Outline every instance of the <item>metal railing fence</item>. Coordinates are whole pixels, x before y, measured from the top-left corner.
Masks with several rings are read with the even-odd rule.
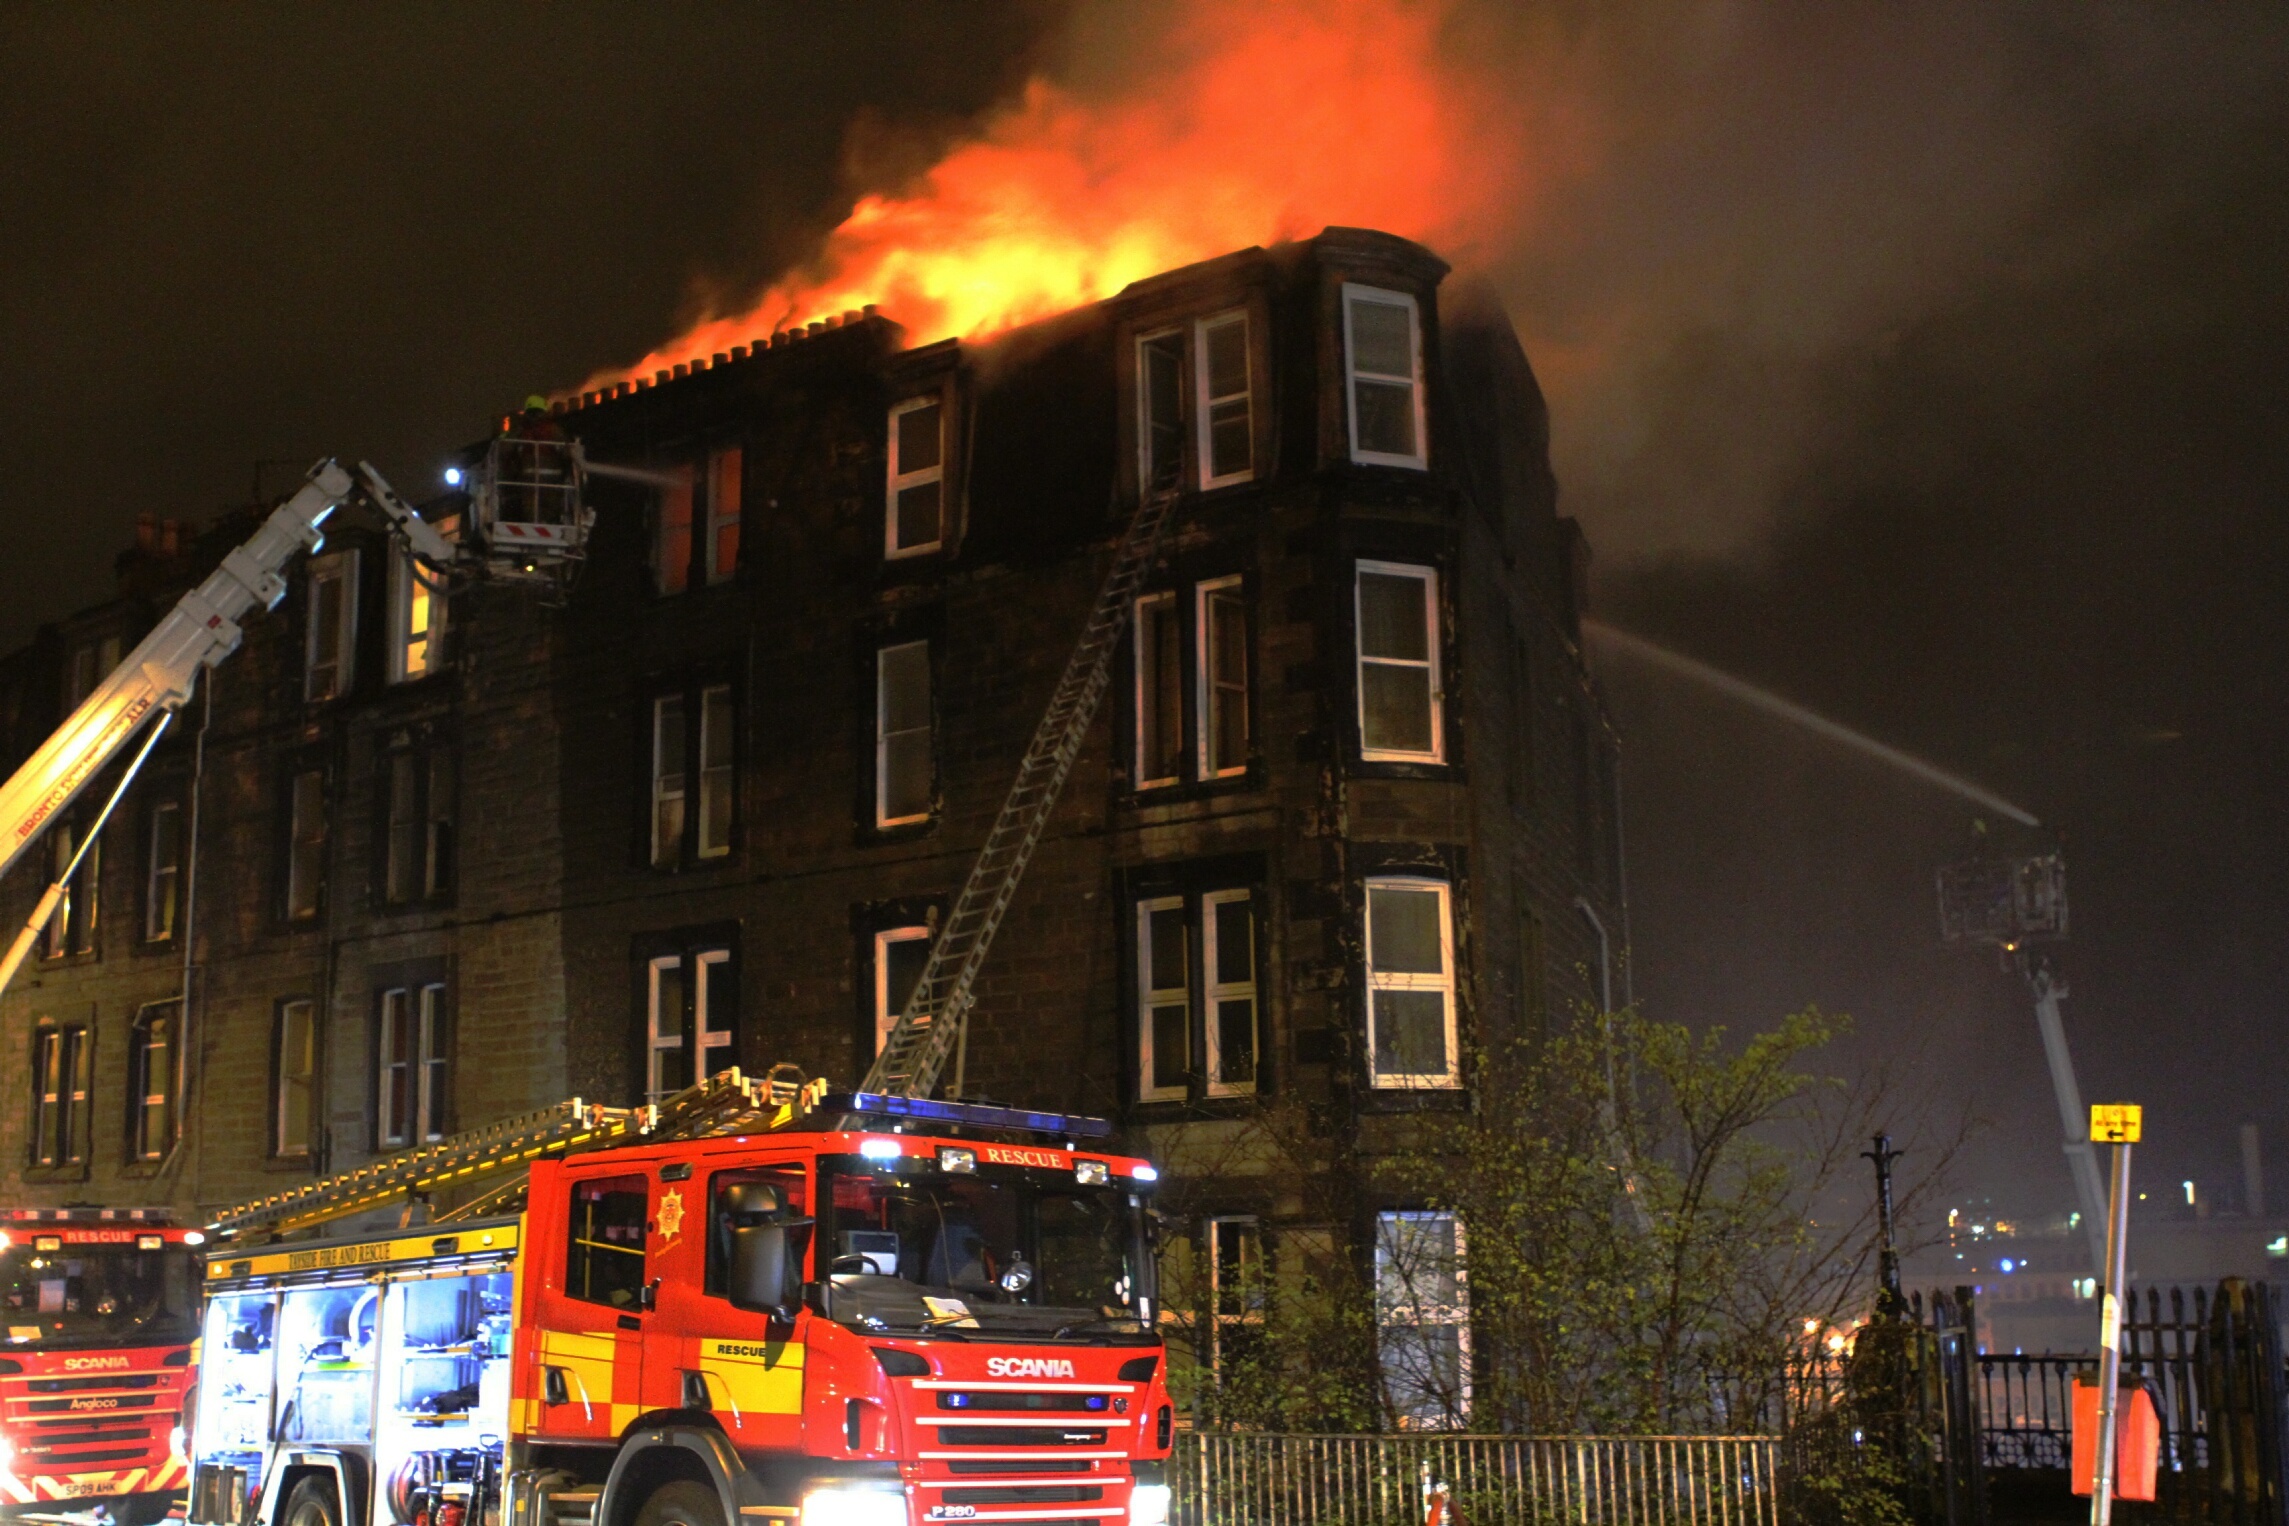
[[[1425,1476],[1448,1485],[1461,1526],[1780,1526],[1780,1440],[1769,1436],[1634,1436],[1310,1435],[1190,1432],[1179,1435],[1170,1462],[1173,1526],[1418,1526],[1424,1519]]]

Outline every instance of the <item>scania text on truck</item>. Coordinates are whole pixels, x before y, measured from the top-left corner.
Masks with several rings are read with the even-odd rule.
[[[435,1223],[314,1240],[211,1247],[190,1520],[227,1526],[645,1526],[917,1526],[953,1521],[1158,1526],[1168,1511],[1164,1468],[1172,1432],[1144,1203],[1156,1174],[1149,1162],[1090,1147],[1111,1132],[1100,1120],[865,1094],[820,1099],[813,1090],[771,1124],[740,1117],[688,1138],[639,1127],[544,1158],[513,1129],[485,1149],[523,1171],[521,1212],[491,1212],[497,1193]],[[381,1195],[353,1172],[280,1207],[308,1218]],[[464,1172],[451,1142],[431,1148],[430,1179]]]
[[[167,1223],[164,1210],[80,1208],[0,1211],[0,1445],[0,1518],[27,1520],[106,1519],[128,1526],[158,1520],[181,1494],[187,1476],[183,1423],[194,1367],[199,1301],[198,1250],[204,1234]]]

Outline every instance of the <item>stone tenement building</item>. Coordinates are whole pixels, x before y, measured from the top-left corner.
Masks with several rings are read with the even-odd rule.
[[[1299,1119],[1303,1158],[1374,1157],[1418,1111],[1473,1106],[1478,1053],[1605,995],[1624,956],[1612,736],[1578,648],[1584,545],[1555,508],[1543,401],[1507,319],[1489,297],[1442,293],[1443,263],[1413,243],[1334,228],[1310,241],[1218,257],[987,343],[904,347],[894,322],[858,314],[559,412],[592,457],[681,477],[671,490],[595,481],[592,555],[561,609],[497,583],[432,598],[380,535],[341,525],[161,746],[0,1015],[25,1067],[0,1108],[0,1200],[170,1204],[193,1213],[572,1094],[631,1103],[733,1062],[858,1080],[993,816],[1141,491],[1173,486],[1186,497],[1095,726],[983,975],[964,1079],[971,1095],[1109,1115],[1192,1178],[1181,1196],[1228,1269],[1290,1234],[1364,1246],[1389,1203],[1361,1189],[1334,1206],[1304,1189],[1314,1166],[1240,1143],[1267,1106]],[[48,630],[0,671],[0,721],[19,760],[176,591],[246,533],[252,515],[188,541],[155,527],[122,562],[122,596]],[[8,917],[27,912],[49,858],[35,853],[0,891]],[[99,780],[55,850],[108,792]]]

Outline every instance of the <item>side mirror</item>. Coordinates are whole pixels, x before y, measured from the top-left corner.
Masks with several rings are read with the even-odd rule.
[[[778,1223],[740,1226],[733,1230],[729,1293],[731,1304],[741,1309],[777,1312],[786,1304],[788,1258],[786,1225]]]

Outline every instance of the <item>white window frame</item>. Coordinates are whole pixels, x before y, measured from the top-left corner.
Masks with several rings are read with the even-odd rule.
[[[1136,904],[1134,929],[1138,1011],[1138,1096],[1141,1102],[1183,1100],[1189,1096],[1190,1061],[1190,1036],[1195,1016],[1190,982],[1192,967],[1192,933],[1184,895],[1141,898]],[[1152,987],[1151,925],[1153,913],[1174,909],[1184,918],[1186,945],[1184,951],[1185,987]],[[1155,1087],[1154,1011],[1157,1006],[1183,1005],[1187,1043],[1185,1080],[1172,1087]]]
[[[876,653],[875,780],[875,825],[879,828],[890,828],[927,821],[931,817],[927,798],[920,811],[894,817],[889,815],[889,782],[888,757],[893,736],[902,738],[919,733],[928,738],[935,777],[935,693],[927,691],[923,724],[893,732],[889,728],[888,706],[890,655],[920,649],[923,654],[923,670],[928,691],[935,691],[935,674],[930,665],[929,641],[925,639],[879,646]]]
[[[950,416],[943,391],[907,398],[890,407],[888,418],[887,488],[884,521],[884,556],[891,560],[932,554],[942,549],[952,508],[946,485],[945,469],[948,453],[947,424]],[[927,542],[902,547],[898,541],[898,498],[903,489],[940,483],[939,537]],[[939,448],[937,464],[910,472],[901,472],[899,460],[900,419],[906,414],[931,406],[939,407]]]
[[[1188,381],[1184,348],[1186,336],[1183,326],[1168,326],[1137,334],[1134,342],[1137,448],[1136,471],[1140,495],[1153,492],[1152,450],[1153,438],[1151,409],[1152,393],[1146,359],[1149,348],[1172,337],[1178,340],[1177,388],[1178,408],[1183,409],[1191,400],[1188,394],[1199,389],[1197,380]],[[1173,477],[1174,487],[1182,488],[1188,476],[1188,463],[1179,458]],[[1173,439],[1180,456],[1186,447],[1185,421],[1180,419]]]
[[[687,696],[681,691],[654,696],[650,715],[649,824],[650,866],[656,869],[671,868],[681,864],[691,808]],[[678,805],[677,826],[670,843],[662,832],[662,810],[670,804]],[[664,769],[665,756],[671,737],[684,765],[671,775]]]
[[[166,799],[153,803],[147,822],[145,849],[144,940],[147,944],[173,941],[183,910],[180,894],[184,882],[185,836],[187,813],[181,800]],[[162,864],[161,846],[171,849],[171,860]],[[163,927],[160,915],[163,906],[166,914]]]
[[[1197,461],[1197,477],[1203,491],[1253,481],[1256,446],[1254,403],[1254,358],[1248,308],[1238,307],[1203,317],[1195,321],[1192,334],[1194,386],[1194,445]],[[1247,463],[1242,469],[1219,476],[1212,475],[1211,427],[1214,404],[1236,397],[1246,400],[1248,429]],[[1208,339],[1211,330],[1234,325],[1240,328],[1245,377],[1242,392],[1211,397]]]
[[[354,684],[359,582],[357,549],[350,548],[314,558],[310,563],[305,584],[305,702],[316,703],[338,699],[350,693]],[[321,682],[321,674],[330,671],[320,664],[322,585],[338,582],[341,590],[335,622],[336,657],[330,669],[331,677]]]
[[[175,1137],[181,1002],[177,1000],[143,1004],[136,1014],[130,1028],[130,1102],[134,1110],[130,1132],[131,1158],[137,1161],[163,1160]]]
[[[1457,1214],[1439,1210],[1387,1210],[1378,1212],[1374,1248],[1374,1290],[1378,1329],[1454,1329],[1457,1333],[1457,1371],[1459,1420],[1468,1416],[1472,1399],[1472,1342],[1466,1222]],[[1455,1262],[1455,1303],[1421,1299],[1412,1273],[1402,1269],[1395,1276],[1405,1283],[1406,1303],[1390,1297],[1386,1271],[1392,1267],[1396,1225],[1434,1222],[1451,1223]]]
[[[934,929],[926,924],[878,929],[872,936],[873,972],[874,1055],[880,1055],[901,1014],[891,1003],[890,974],[890,951],[893,946],[918,941],[926,944],[934,935]]]
[[[1360,559],[1355,562],[1354,591],[1355,712],[1362,760],[1444,764],[1444,710],[1439,569],[1430,566]],[[1430,749],[1422,752],[1368,747],[1365,668],[1370,665],[1427,669]],[[1365,654],[1361,588],[1365,574],[1416,579],[1424,584],[1424,611],[1427,660],[1421,661]]]
[[[394,685],[426,678],[439,670],[447,624],[447,602],[442,580],[425,577],[410,552],[400,550],[389,562],[390,627],[388,681]],[[416,629],[416,613],[423,623]]]
[[[1421,318],[1419,303],[1412,294],[1346,281],[1341,290],[1345,359],[1345,395],[1350,459],[1356,463],[1427,469],[1427,436]],[[1364,450],[1358,444],[1357,380],[1364,376],[1371,381],[1406,382],[1411,386],[1416,450],[1410,455]],[[1356,365],[1352,317],[1354,299],[1404,307],[1409,316],[1412,375],[1406,378],[1379,372],[1361,372]]]
[[[93,1029],[90,1025],[49,1023],[34,1029],[34,1063],[37,1074],[33,1124],[33,1165],[43,1168],[85,1164],[92,1149],[91,1095]],[[57,1147],[54,1155],[39,1153],[52,1140]]]
[[[62,892],[41,935],[41,957],[47,960],[96,953],[101,894],[102,837],[89,841],[76,869],[65,879],[64,872],[81,844],[82,822],[69,815],[49,829],[49,884],[64,883]]]
[[[1245,887],[1205,892],[1198,898],[1203,996],[1198,1012],[1203,1025],[1204,1077],[1206,1094],[1213,1097],[1254,1095],[1263,1066],[1263,1009],[1257,977],[1263,921],[1258,915],[1253,892]],[[1220,1001],[1242,999],[1249,1001],[1254,1039],[1252,1078],[1244,1083],[1220,1082],[1221,1048]],[[1219,949],[1215,907],[1235,903],[1247,905],[1251,941],[1248,978],[1243,981],[1219,982],[1217,977]]]
[[[1135,710],[1133,775],[1139,790],[1167,787],[1181,782],[1182,737],[1180,733],[1169,753],[1178,761],[1178,772],[1148,776],[1146,716],[1157,711],[1156,673],[1153,659],[1156,655],[1146,637],[1149,616],[1164,608],[1174,611],[1177,595],[1172,588],[1140,595],[1134,603],[1132,630],[1134,654]],[[1182,691],[1181,625],[1171,619],[1168,632],[1180,647],[1175,659],[1180,685],[1173,713],[1168,717],[1181,733],[1185,706]]]
[[[704,579],[710,587],[732,580],[739,566],[743,500],[743,447],[727,446],[710,451],[706,460],[706,514],[704,560]],[[725,531],[730,533],[732,551],[727,564],[723,555]],[[731,479],[727,492],[725,478]]]
[[[385,1149],[417,1147],[442,1140],[446,1132],[443,1111],[450,1059],[445,1050],[445,987],[441,981],[385,989],[381,994],[381,1050],[378,1142]],[[394,1011],[408,1042],[402,1059],[391,1059],[389,1045]],[[398,1071],[405,1072],[407,1117],[396,1117],[392,1083]]]
[[[313,1152],[317,1121],[317,1042],[315,1002],[307,998],[281,1000],[276,1009],[277,1045],[276,1072],[273,1078],[271,1155],[275,1159],[307,1159]],[[298,1084],[303,1093],[303,1138],[290,1140],[287,1101],[289,1090]],[[302,1069],[296,1069],[290,1046],[298,1023],[302,1033]]]
[[[1263,1324],[1266,1298],[1263,1226],[1255,1215],[1218,1215],[1207,1218],[1204,1225],[1207,1307],[1202,1312],[1210,1337],[1209,1368],[1220,1386],[1225,1358],[1223,1335],[1228,1328]],[[1242,1308],[1230,1311],[1225,1308],[1223,1279],[1224,1251],[1228,1235],[1236,1247],[1241,1279]],[[1255,1279],[1252,1287],[1249,1282],[1251,1271]]]
[[[1198,778],[1207,780],[1237,777],[1246,774],[1251,741],[1249,680],[1251,673],[1246,600],[1241,595],[1243,579],[1239,574],[1205,581],[1196,585],[1194,601],[1195,649],[1194,700],[1197,741],[1195,764]],[[1213,767],[1216,684],[1214,630],[1210,615],[1213,597],[1230,594],[1239,606],[1241,628],[1240,763],[1218,769]]]
[[[696,805],[687,798],[687,813],[697,816],[693,824],[695,858],[704,861],[730,855],[737,812],[737,706],[730,683],[703,685],[698,694],[697,770],[686,768],[687,780],[695,775],[698,788]],[[715,709],[709,701],[720,698],[722,737],[716,736],[711,717]],[[709,803],[719,792],[722,802],[722,821],[716,821]],[[722,743],[722,762],[710,762],[711,744]],[[711,781],[721,782],[721,791],[710,791]]]
[[[662,973],[672,969],[683,973],[691,1017],[690,1038],[697,1051],[691,1070],[695,1082],[712,1074],[711,1051],[733,1048],[736,1035],[731,1027],[713,1027],[708,995],[710,967],[729,966],[730,950],[722,946],[655,956],[647,964],[647,1029],[645,1101],[652,1104],[671,1094],[662,1084],[662,1055],[685,1052],[684,1011],[665,1012],[661,998]]]
[[[1452,887],[1447,881],[1409,876],[1375,876],[1365,881],[1362,909],[1365,936],[1363,946],[1366,969],[1366,1056],[1371,1086],[1380,1089],[1453,1089],[1461,1085],[1456,987],[1455,948],[1452,914]],[[1376,993],[1383,991],[1433,992],[1442,996],[1447,1067],[1443,1073],[1385,1075],[1376,1071]],[[1438,899],[1442,973],[1381,972],[1374,967],[1373,895],[1377,889],[1435,893]]]

